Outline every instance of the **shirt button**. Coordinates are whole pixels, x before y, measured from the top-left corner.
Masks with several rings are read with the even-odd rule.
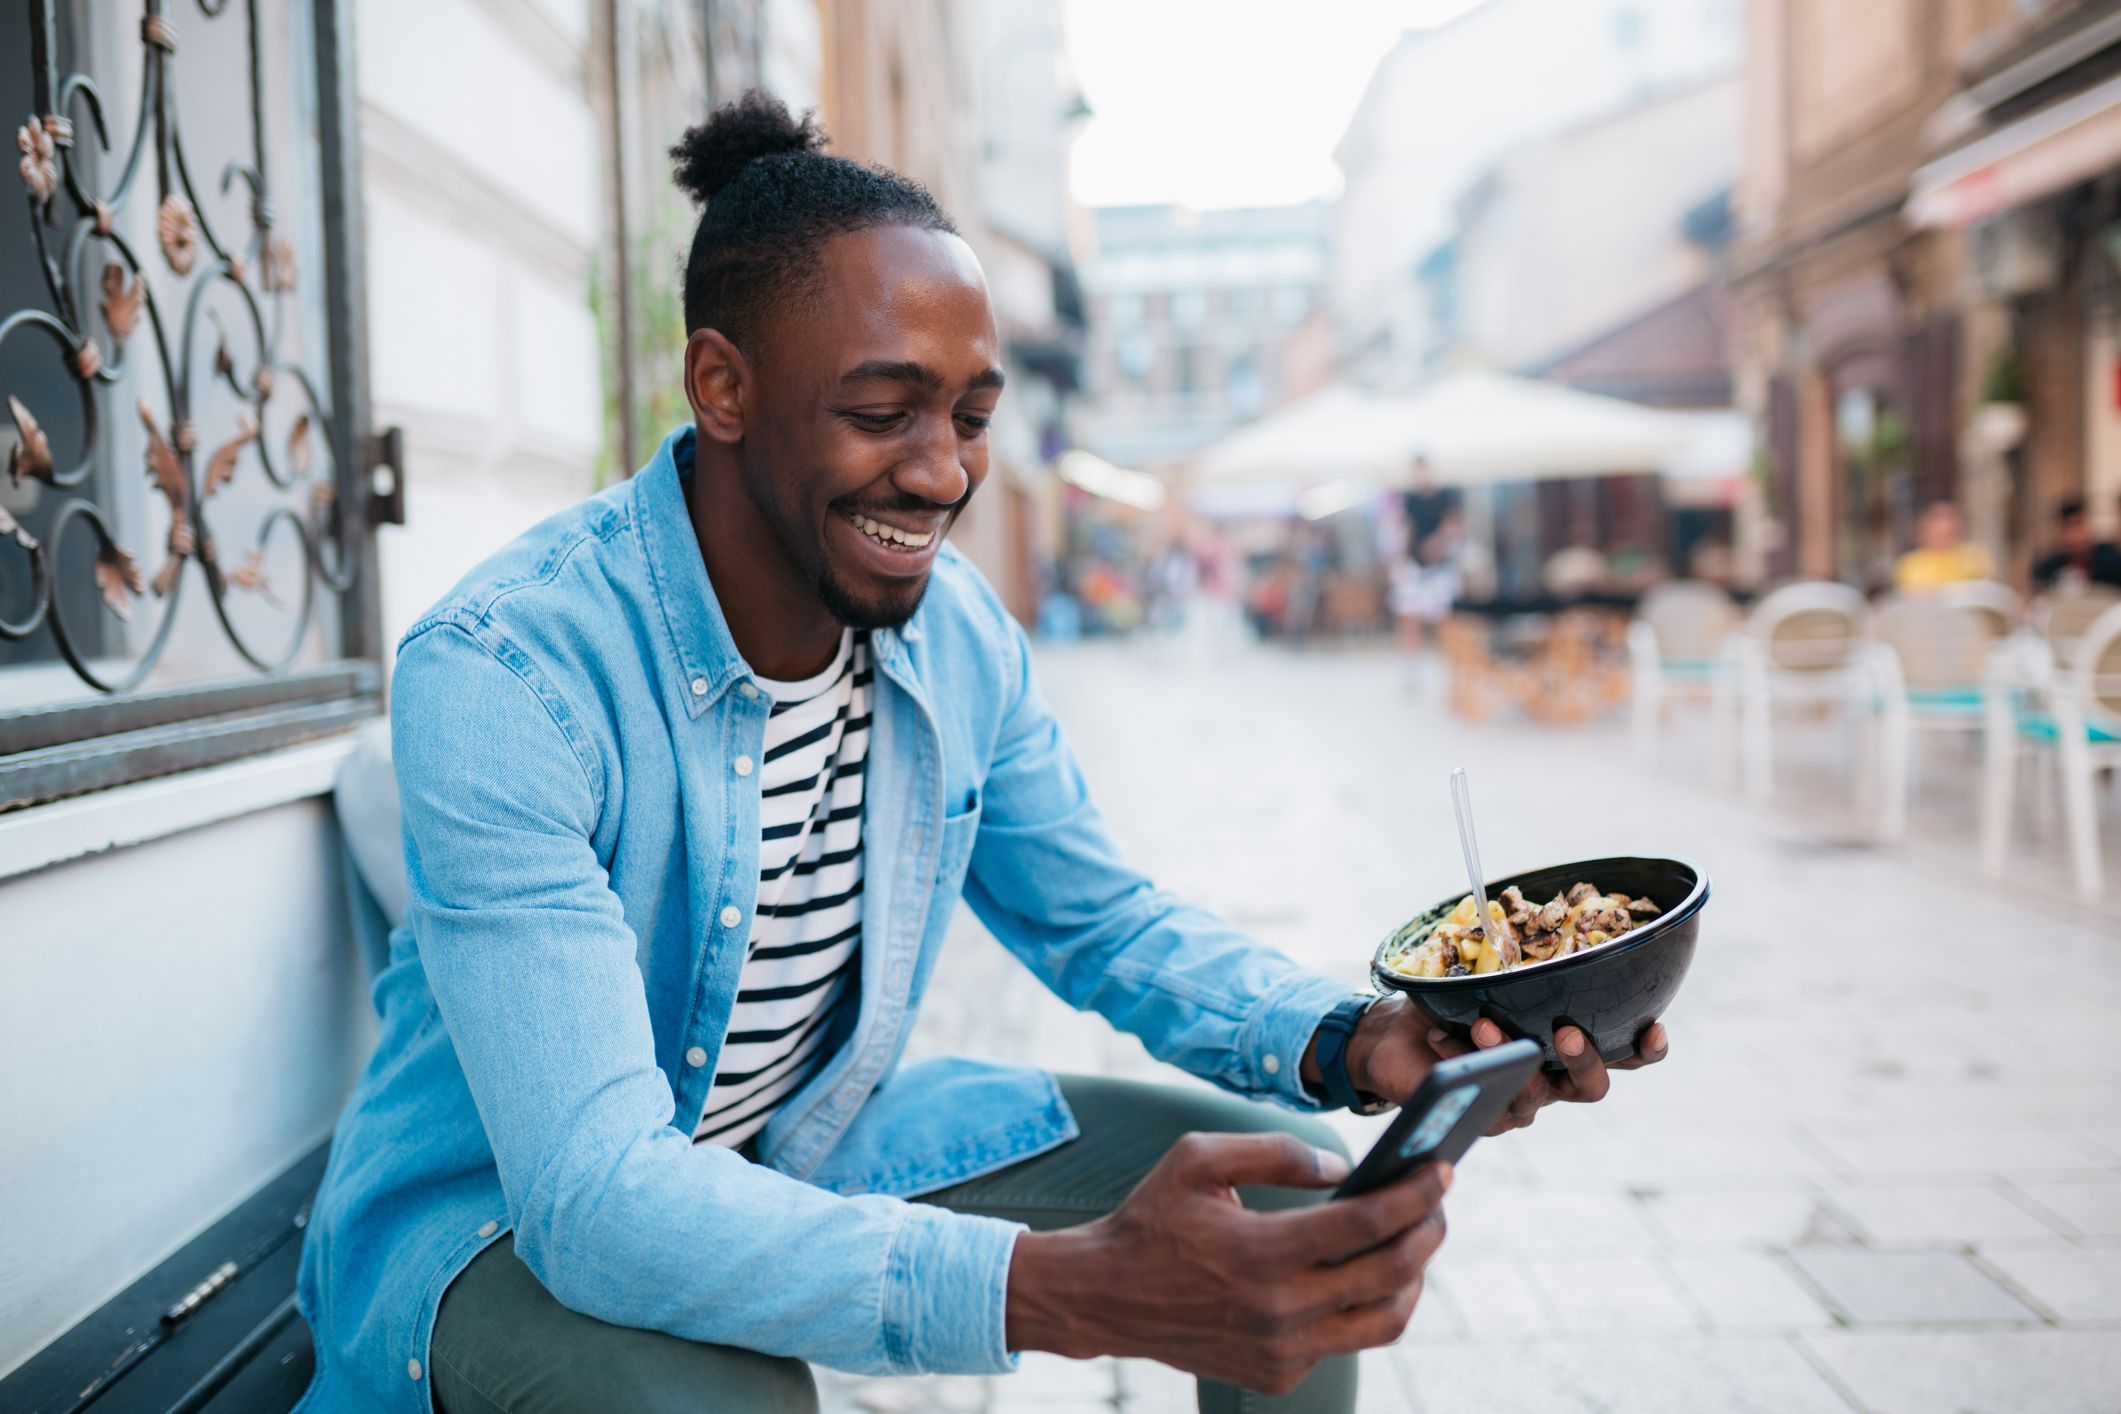
[[[748,700],[755,699],[759,696],[759,689],[753,684],[747,681],[739,686],[739,693]]]
[[[1279,1056],[1268,1054],[1262,1058],[1262,1068],[1269,1075],[1277,1075],[1281,1068],[1281,1062]]]
[[[693,1046],[686,1051],[685,1056],[687,1064],[692,1067],[697,1068],[704,1066],[707,1060],[707,1055],[703,1047]]]
[[[421,1363],[416,1357],[407,1362],[407,1373],[412,1380],[417,1381],[422,1378],[422,1368]]]
[[[709,686],[707,678],[702,677],[695,677],[690,684],[691,693],[695,696],[705,696]]]
[[[481,1238],[487,1238],[493,1236],[498,1230],[498,1223],[494,1221],[487,1221],[477,1231],[477,1235]]]
[[[741,777],[748,777],[753,771],[753,760],[747,755],[741,755],[734,759],[733,767],[736,773]]]
[[[722,925],[726,928],[735,928],[741,921],[743,915],[737,907],[730,905],[723,908],[720,913],[719,918]]]

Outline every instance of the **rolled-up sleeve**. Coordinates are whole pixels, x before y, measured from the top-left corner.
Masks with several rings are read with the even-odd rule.
[[[1152,1054],[1233,1091],[1307,1110],[1321,1107],[1302,1085],[1300,1062],[1325,1015],[1356,986],[1303,967],[1211,914],[1158,889],[1122,860],[1060,728],[1032,673],[1027,639],[1013,621],[997,613],[1002,663],[1011,680],[966,887],[967,901],[995,936],[1071,1006],[1094,1011],[1141,1039]]]
[[[480,625],[441,620],[416,630],[400,653],[393,691],[394,754],[404,809],[412,926],[425,973],[492,1147],[520,1257],[563,1305],[608,1322],[871,1373],[1006,1371],[1004,1290],[1018,1225],[875,1196],[839,1197],[749,1162],[724,1147],[692,1144],[658,1065],[635,939],[592,843],[605,787],[594,745],[530,659]]]

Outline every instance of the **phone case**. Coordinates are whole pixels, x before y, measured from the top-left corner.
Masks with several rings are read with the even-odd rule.
[[[1389,1186],[1425,1164],[1438,1161],[1457,1162],[1514,1098],[1541,1063],[1542,1051],[1537,1043],[1520,1040],[1477,1053],[1439,1062],[1378,1141],[1334,1194],[1338,1199]]]

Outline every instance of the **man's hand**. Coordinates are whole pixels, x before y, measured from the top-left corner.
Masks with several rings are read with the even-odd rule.
[[[1019,1236],[1008,1275],[1006,1341],[1011,1350],[1044,1350],[1079,1359],[1105,1355],[1151,1358],[1189,1373],[1270,1394],[1287,1393],[1325,1357],[1390,1344],[1402,1335],[1419,1299],[1425,1267],[1445,1234],[1441,1199],[1451,1180],[1449,1165],[1431,1166],[1406,1181],[1361,1196],[1305,1209],[1255,1213],[1242,1208],[1233,1189],[1239,1185],[1328,1188],[1347,1176],[1346,1162],[1283,1134],[1189,1134],[1180,1140],[1115,1212],[1086,1226]]]
[[[1394,992],[1383,996],[1365,1012],[1348,1044],[1348,1073],[1359,1091],[1401,1102],[1413,1093],[1438,1060],[1496,1046],[1509,1039],[1493,1021],[1484,1019],[1474,1024],[1471,1045],[1435,1027],[1406,994]],[[1560,1076],[1538,1071],[1489,1131],[1491,1135],[1531,1124],[1541,1108],[1556,1101],[1591,1102],[1603,1099],[1610,1088],[1610,1071],[1635,1069],[1662,1060],[1668,1052],[1668,1037],[1661,1023],[1653,1022],[1638,1036],[1636,1055],[1608,1067],[1581,1029],[1569,1025],[1555,1032],[1555,1048],[1568,1070]],[[1303,1073],[1307,1083],[1317,1083],[1316,1059],[1307,1051]]]

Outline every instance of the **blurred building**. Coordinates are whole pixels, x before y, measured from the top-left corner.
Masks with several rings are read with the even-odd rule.
[[[1433,337],[1453,360],[1529,372],[1642,314],[1710,283],[1724,235],[1727,195],[1738,173],[1739,85],[1734,71],[1644,100],[1504,153],[1461,197],[1444,259],[1429,263],[1430,279],[1449,282],[1431,298],[1438,316]]]
[[[1232,428],[1325,381],[1329,350],[1322,331],[1330,214],[1325,204],[1310,203],[1286,207],[1201,211],[1169,206],[1103,208],[1095,213],[1095,255],[1084,269],[1091,314],[1086,378],[1091,397],[1077,423],[1080,441],[1122,466],[1161,468],[1178,462]]]
[[[1924,499],[1953,495],[1965,503],[1973,533],[2019,575],[2055,501],[2087,492],[2105,517],[2121,484],[2121,384],[2115,338],[2121,253],[2121,9],[2113,0],[1882,0],[1856,8],[1817,0],[1753,0],[1748,9],[1747,132],[1732,285],[1740,317],[1740,395],[1763,425],[1768,500],[1784,532],[1777,568],[1868,583],[1883,579]]]
[[[1401,386],[1440,369],[1452,345],[1451,328],[1462,312],[1435,304],[1438,287],[1450,287],[1451,240],[1460,200],[1504,154],[1731,72],[1738,62],[1742,29],[1740,0],[1490,0],[1447,25],[1408,32],[1379,64],[1334,154],[1346,178],[1334,210],[1331,305],[1341,362],[1350,376],[1380,386]],[[1708,109],[1721,101],[1712,94],[1698,100]],[[1566,226],[1550,234],[1565,242]]]

